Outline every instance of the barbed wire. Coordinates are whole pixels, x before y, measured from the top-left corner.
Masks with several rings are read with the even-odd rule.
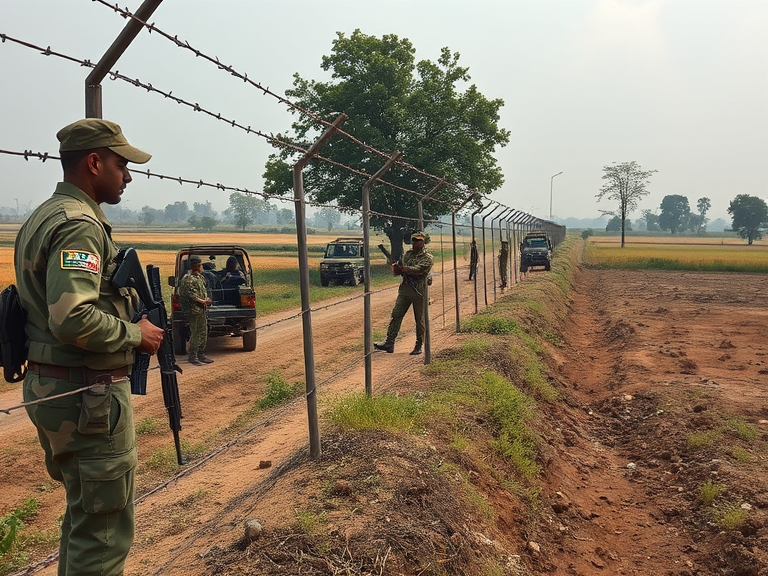
[[[227,192],[227,191],[259,196],[267,200],[273,200],[288,203],[294,203],[298,201],[294,198],[222,184],[208,182],[201,179],[192,179],[179,176],[172,176],[153,172],[148,169],[144,170],[129,168],[130,173],[141,176],[183,184],[193,185],[198,188],[205,187]],[[47,152],[38,152],[30,150],[16,151],[0,149],[0,154],[22,157],[27,161],[31,158],[40,160],[44,162],[48,160],[60,160],[60,157]],[[344,207],[311,201],[305,201],[306,204],[314,208],[329,208],[347,213],[362,212],[362,208]],[[418,222],[417,218],[408,217],[381,212],[369,211],[369,213],[383,218],[387,218]],[[425,223],[443,223],[439,220],[424,220]]]
[[[105,0],[91,0],[106,6],[124,18],[129,18],[139,23],[146,28],[150,33],[155,32],[173,43],[178,47],[191,51],[196,56],[216,65],[219,70],[225,71],[251,85],[262,92],[276,99],[281,103],[303,114],[327,128],[333,123],[323,118],[317,113],[313,112],[282,96],[260,83],[248,78],[247,74],[239,72],[231,65],[224,65],[217,57],[213,57],[194,47],[187,41],[179,40],[178,36],[164,32],[153,23],[148,23],[126,9],[121,9],[117,3],[113,5]],[[370,152],[388,160],[392,155],[380,150],[361,140],[341,128],[336,128],[336,132]],[[443,181],[447,185],[461,191],[461,187],[442,178],[429,173],[403,160],[397,160],[396,164],[435,181]],[[464,192],[469,195],[469,190]]]
[[[274,146],[292,150],[293,152],[306,154],[309,148],[296,144],[284,139],[240,123],[221,114],[219,111],[215,113],[202,106],[197,102],[192,102],[173,95],[172,91],[166,91],[156,88],[150,83],[144,83],[140,79],[129,77],[116,71],[108,71],[108,75],[111,80],[120,80],[151,93],[156,93],[177,103],[234,127],[246,132],[263,138]],[[0,34],[0,38],[3,42],[7,40],[35,50],[46,56],[56,56],[79,64],[84,67],[94,68],[96,66],[90,60],[79,59],[62,53],[51,50],[50,45],[46,48],[12,37],[6,34]],[[368,181],[373,175],[317,153],[312,156],[319,160],[343,169],[363,178]],[[400,191],[422,198],[426,195],[416,190],[407,188],[378,177],[379,183]],[[451,202],[438,198],[430,199],[436,203],[451,207]],[[441,179],[445,184],[449,183]]]

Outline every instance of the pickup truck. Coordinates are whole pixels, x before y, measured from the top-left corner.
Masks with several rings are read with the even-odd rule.
[[[212,301],[208,309],[208,337],[224,336],[241,337],[244,351],[255,351],[257,341],[255,293],[251,263],[246,249],[240,246],[216,244],[217,245],[195,245],[183,248],[177,252],[175,262],[175,274],[168,278],[168,284],[174,288],[171,298],[171,321],[175,354],[185,354],[187,342],[190,334],[188,322],[179,302],[178,288],[182,277],[189,272],[189,257],[193,255],[201,257],[208,294]],[[234,258],[241,275],[227,274],[226,263],[230,258]]]

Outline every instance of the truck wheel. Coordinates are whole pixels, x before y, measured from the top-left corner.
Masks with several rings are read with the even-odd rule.
[[[328,287],[329,285],[329,279],[321,276],[321,286],[324,287]]]
[[[520,268],[520,272],[524,274],[527,272],[527,266],[523,264],[521,264]]]
[[[355,271],[353,274],[349,282],[351,286],[355,286],[359,285],[360,281],[360,279]]]
[[[182,355],[186,354],[186,331],[183,324],[173,325],[172,332],[173,343],[174,353],[177,355]]]
[[[244,332],[242,336],[243,342],[243,349],[246,351],[251,351],[255,350],[257,342],[257,333],[256,328],[247,332]]]
[[[551,265],[548,261],[545,265],[545,271],[550,271],[551,269]]]

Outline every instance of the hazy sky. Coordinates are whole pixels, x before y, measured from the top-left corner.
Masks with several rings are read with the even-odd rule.
[[[604,164],[636,160],[645,169],[657,169],[641,207],[656,210],[665,194],[687,195],[693,210],[702,195],[711,198],[710,219],[727,218],[727,203],[739,192],[768,198],[768,0],[324,0],[165,0],[150,19],[155,25],[282,95],[297,71],[303,78],[326,79],[320,68],[321,56],[329,54],[337,30],[348,35],[357,28],[369,35],[396,34],[413,42],[417,59],[437,60],[442,46],[459,53],[477,88],[488,98],[503,98],[500,125],[511,132],[510,144],[496,152],[506,182],[491,198],[547,219],[552,185],[554,218],[591,218],[614,205],[596,202]],[[272,149],[266,141],[121,81],[103,81],[103,117],[120,123],[131,143],[155,155],[147,167],[155,172],[260,191],[265,160]],[[84,80],[90,69],[8,42],[0,43],[0,150],[57,152],[56,130],[84,115]],[[293,117],[275,100],[160,36],[143,31],[113,69],[263,132],[285,132]],[[0,33],[96,63],[126,23],[111,9],[90,0],[0,0]],[[39,162],[0,154],[0,206],[35,205],[49,196],[60,177],[59,162]],[[230,193],[138,177],[123,196],[123,206],[136,210],[147,204],[159,208],[175,201],[202,202],[209,199],[218,211],[227,207]],[[121,0],[120,6],[135,12],[140,0]]]

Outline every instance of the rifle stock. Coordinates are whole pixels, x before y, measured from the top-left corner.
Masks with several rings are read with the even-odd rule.
[[[169,418],[169,426],[173,433],[178,465],[186,463],[181,450],[179,434],[182,415],[176,372],[182,373],[181,368],[176,363],[172,339],[172,334],[162,294],[159,268],[150,264],[146,266],[146,272],[142,268],[136,251],[132,248],[127,248],[120,251],[116,259],[117,267],[112,278],[112,284],[119,288],[133,288],[141,301],[134,319],[137,323],[145,314],[150,322],[164,330],[164,336],[157,354],[161,372],[161,384],[164,402]],[[136,352],[131,378],[131,390],[133,394],[146,395],[147,372],[149,368],[149,354]]]

